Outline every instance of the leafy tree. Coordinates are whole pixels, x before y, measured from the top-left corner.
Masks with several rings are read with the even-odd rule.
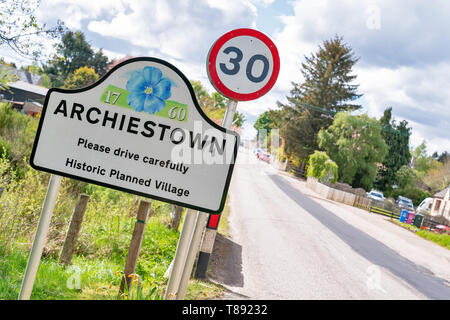
[[[421,144],[415,148],[411,149],[413,167],[417,172],[417,173],[422,179],[430,169],[439,167],[439,162],[431,156],[428,156],[427,151],[426,141],[424,139]]]
[[[192,86],[198,102],[200,106],[207,116],[218,123],[221,123],[225,113],[227,104],[228,104],[229,100],[215,91],[211,96],[207,90],[200,81],[194,80],[189,80]],[[233,117],[233,121],[232,123],[235,127],[242,128],[243,124],[246,120],[244,114],[236,111]]]
[[[94,68],[90,68],[86,66],[84,66],[74,71],[74,73],[69,75],[64,83],[64,88],[69,89],[74,89],[84,87],[89,85],[97,81],[99,77],[95,71]]]
[[[277,103],[281,110],[278,120],[278,126],[280,130],[280,135],[285,139],[285,151],[287,155],[294,155],[301,159],[305,159],[318,148],[317,135],[322,128],[327,128],[332,122],[331,114],[342,111],[348,111],[360,109],[360,105],[349,103],[362,95],[357,93],[358,85],[352,83],[357,78],[352,73],[352,68],[358,60],[349,46],[343,42],[343,38],[337,37],[323,42],[318,51],[309,57],[305,57],[301,70],[304,80],[302,84],[294,83],[287,100],[288,104]]]
[[[352,116],[347,112],[338,112],[332,124],[329,128],[321,130],[318,135],[318,142],[320,147],[336,162],[339,167],[339,176],[341,181],[350,184],[354,187],[362,187],[367,190],[371,188],[376,177],[377,167],[384,159],[387,153],[388,148],[382,136],[380,127],[376,119],[370,118],[365,114],[358,116]]]
[[[235,111],[233,118],[233,120],[232,124],[239,128],[242,128],[243,125],[246,120],[245,115],[242,113],[238,111]]]
[[[439,162],[439,166],[429,169],[423,180],[433,191],[433,192],[437,192],[445,188],[450,185],[450,160],[443,163]]]
[[[0,8],[0,47],[4,48],[7,47],[11,49],[17,54],[23,57],[36,59],[42,55],[43,44],[46,40],[58,38],[64,31],[64,22],[58,21],[56,26],[52,28],[48,28],[38,22],[34,13],[41,1],[25,0],[18,1],[16,0],[2,0]]]
[[[56,55],[47,64],[43,66],[44,71],[50,78],[53,86],[58,87],[64,84],[68,76],[78,69],[85,66],[93,68],[97,74],[103,75],[106,71],[108,63],[108,58],[102,54],[102,49],[95,53],[90,44],[86,40],[84,34],[81,32],[75,32],[69,31],[64,34],[60,43],[56,47]]]
[[[400,189],[404,189],[408,187],[409,186],[414,186],[419,182],[420,178],[415,170],[411,169],[408,165],[403,165],[396,173],[396,179],[398,186]]]
[[[328,155],[324,152],[318,151],[316,150],[309,158],[309,163],[307,172],[307,176],[317,178],[320,182],[327,183],[335,183],[338,179],[338,167],[336,163],[330,159]]]
[[[271,132],[269,131],[271,130],[273,125],[273,121],[270,116],[270,111],[265,111],[265,112],[261,114],[255,122],[254,124],[254,128],[259,131],[260,130],[267,130],[267,132]]]
[[[424,199],[431,196],[429,192],[416,186],[421,179],[417,171],[406,165],[403,166],[397,171],[396,176],[398,187],[397,189],[394,189],[388,194],[396,199],[400,195],[411,199],[416,207]]]
[[[444,163],[449,162],[450,162],[450,153],[446,151],[445,151],[440,154],[442,155],[439,155],[436,157],[438,161],[444,164]]]
[[[411,155],[409,151],[409,138],[411,134],[411,128],[407,127],[408,122],[404,120],[397,124],[393,118],[392,120],[392,107],[385,109],[383,116],[378,120],[382,130],[381,133],[388,147],[388,152],[379,169],[377,180],[375,184],[378,189],[384,191],[392,186],[396,180],[396,172],[403,166],[408,164],[411,159]]]
[[[219,93],[217,92],[213,92],[211,95],[211,97],[213,101],[214,106],[217,108],[221,108],[226,107],[226,106],[228,99],[223,96]]]
[[[270,137],[270,132],[273,127],[274,124],[272,119],[270,115],[270,111],[266,111],[260,115],[257,119],[254,124],[254,127],[257,131],[257,139],[261,144],[266,145],[269,141],[268,142],[268,137]],[[263,136],[260,135],[262,134]]]
[[[0,67],[0,89],[9,91],[9,83],[17,81],[17,75],[12,72],[6,68],[4,68]]]

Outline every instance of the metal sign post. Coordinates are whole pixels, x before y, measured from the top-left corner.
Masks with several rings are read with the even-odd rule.
[[[197,252],[199,251],[202,237],[204,231],[209,217],[207,213],[199,211],[196,214],[196,218],[192,233],[189,240],[188,246],[183,268],[181,271],[175,270],[175,261],[169,281],[170,285],[170,291],[169,290],[169,284],[166,293],[166,300],[168,297],[169,292],[177,292],[177,295],[171,295],[169,299],[183,300],[185,295]],[[237,100],[229,100],[223,121],[222,126],[227,129],[230,129],[237,106]],[[207,229],[206,232],[210,232],[212,234],[207,238],[213,245],[217,231],[216,229]],[[201,255],[202,259],[199,258],[198,264],[208,264],[209,258],[205,261],[204,260],[205,255]],[[174,285],[175,280],[170,279],[178,279],[178,273],[181,272],[181,278],[177,286]],[[179,243],[176,251],[183,245]],[[186,236],[183,241],[188,241]],[[187,229],[191,229],[190,224],[187,228]],[[179,261],[177,261],[177,265],[179,265]],[[184,229],[184,223],[183,225],[183,231]]]
[[[204,224],[196,225],[195,232],[200,233],[199,229],[204,230],[205,234],[198,258],[195,277],[198,278],[204,278],[206,275],[207,268],[217,233],[217,224],[212,228],[209,226]],[[238,101],[230,99],[227,105],[227,108],[223,119],[222,126],[227,129],[231,128]],[[216,219],[220,219],[220,213],[219,217]],[[189,249],[194,250],[192,247]]]
[[[44,201],[35,236],[21,287],[18,299],[21,300],[29,300],[30,298],[39,265],[46,239],[50,223],[57,198],[62,178],[61,176],[51,174],[46,195]]]
[[[244,28],[230,31],[219,38],[213,45],[207,57],[207,69],[209,80],[218,92],[230,99],[223,121],[222,126],[227,129],[231,128],[238,101],[247,101],[257,99],[267,93],[274,85],[278,77],[280,66],[280,60],[276,46],[267,36],[256,30]],[[212,252],[217,231],[218,224],[220,217],[220,213],[210,215],[200,251],[195,274],[197,278],[205,278],[210,256]]]
[[[164,299],[173,300],[177,299],[178,291],[180,284],[181,278],[184,270],[193,233],[197,216],[194,212],[188,209],[186,212],[175,255],[166,290]]]

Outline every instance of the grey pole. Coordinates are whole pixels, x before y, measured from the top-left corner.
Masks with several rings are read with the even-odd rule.
[[[232,124],[235,112],[236,112],[237,106],[238,101],[230,99],[227,105],[227,108],[223,119],[222,126],[223,127],[227,129],[230,129]]]
[[[188,209],[186,212],[183,224],[176,251],[175,256],[172,262],[172,269],[170,273],[165,295],[165,299],[175,300],[178,293],[180,283],[182,275],[189,249],[197,216],[192,210]]]
[[[199,212],[195,215],[189,210],[187,210],[174,259],[172,269],[169,278],[165,295],[165,299],[183,299],[185,294],[193,263],[188,263],[188,259],[192,259],[194,260],[197,253],[198,247],[194,238],[199,237],[199,243],[201,240],[201,236],[206,225],[207,224],[202,222],[205,215],[207,220],[208,215],[201,212]],[[237,106],[237,101],[230,99],[227,105],[227,107],[222,124],[223,127],[230,129]],[[214,235],[210,239],[214,243],[216,230],[207,229],[206,231],[214,231]]]
[[[199,250],[201,242],[201,238],[207,222],[209,216],[207,213],[198,211],[197,214],[195,228],[193,233],[186,260],[186,263],[183,271],[178,290],[178,294],[176,297],[177,300],[183,300],[185,295],[197,253]]]
[[[195,274],[195,278],[205,278],[206,274],[207,267],[209,263],[209,259],[212,252],[217,232],[217,229],[206,228],[206,225],[201,226],[197,224],[196,228],[202,228],[202,231],[205,230],[202,244],[197,262],[197,268]],[[235,112],[236,112],[237,106],[238,101],[230,99],[228,102],[226,111],[223,119],[222,126],[227,129],[231,128]]]
[[[44,201],[35,236],[21,287],[18,299],[21,300],[29,300],[31,295],[36,275],[39,265],[46,239],[50,223],[57,198],[62,178],[63,177],[51,174],[46,195]]]

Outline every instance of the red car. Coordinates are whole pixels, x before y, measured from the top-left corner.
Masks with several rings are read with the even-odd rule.
[[[270,163],[270,154],[262,152],[260,152],[259,154],[258,152],[258,157],[259,159],[264,161],[268,163]]]

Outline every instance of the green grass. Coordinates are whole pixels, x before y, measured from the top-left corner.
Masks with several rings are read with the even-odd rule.
[[[229,199],[229,195],[228,195],[224,209],[222,212],[218,227],[217,232],[225,236],[226,237],[230,237],[230,230],[228,219],[230,211],[230,209],[228,203]]]
[[[116,239],[107,246],[101,237],[92,245],[99,248],[110,247],[96,253],[92,253],[87,256],[79,255],[74,256],[71,267],[60,264],[53,255],[41,259],[31,298],[33,300],[112,300],[117,299],[122,275],[122,271],[126,261],[128,247],[135,219],[131,217],[129,223],[123,223],[121,232],[123,236]],[[132,287],[131,292],[121,299],[133,299],[160,298],[164,296],[167,280],[163,276],[174,255],[178,238],[178,232],[169,229],[161,222],[159,217],[151,217],[148,221],[135,273],[140,277],[142,285],[142,293],[136,283]],[[0,299],[13,300],[18,297],[22,280],[26,267],[29,252],[16,246],[8,250],[0,246]],[[220,286],[206,281],[190,280],[185,299],[209,299],[219,296],[224,289]],[[152,296],[148,295],[153,292]]]
[[[431,232],[423,230],[420,230],[416,232],[417,235],[423,238],[433,242],[450,250],[450,235],[446,234],[438,234]]]
[[[392,220],[394,223],[408,230],[413,232],[417,235],[421,237],[437,244],[449,250],[450,250],[450,235],[448,234],[436,234],[436,233],[425,230],[419,230],[416,226],[400,222],[400,221],[396,220]]]

